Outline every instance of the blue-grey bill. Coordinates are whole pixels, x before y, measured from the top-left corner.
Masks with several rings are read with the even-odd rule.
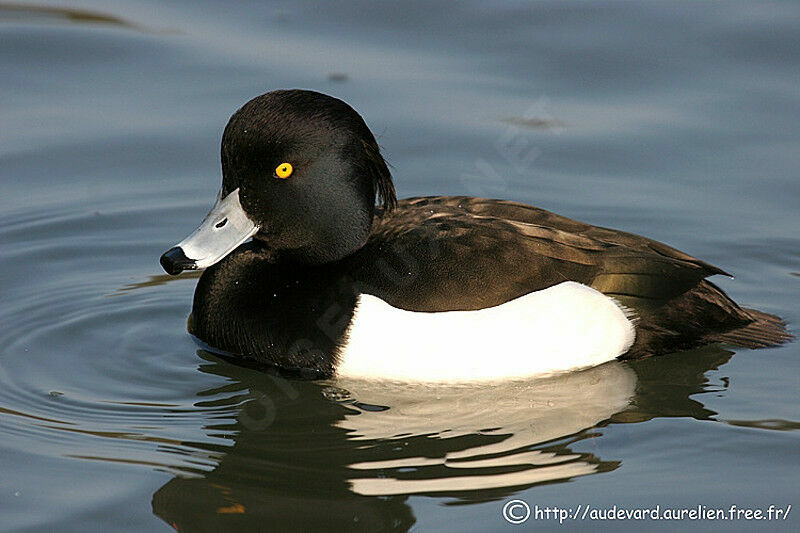
[[[163,266],[167,256],[174,257],[183,255],[179,264],[174,264],[172,270],[165,265],[165,269],[172,274],[174,270],[194,270],[206,268],[218,262],[259,231],[259,226],[249,218],[241,205],[239,198],[238,188],[223,198],[220,193],[214,206],[197,229],[185,239],[161,257]]]

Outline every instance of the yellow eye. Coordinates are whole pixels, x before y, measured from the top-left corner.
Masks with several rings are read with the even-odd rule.
[[[285,162],[276,167],[275,171],[275,175],[280,178],[284,179],[290,177],[293,171],[293,166],[289,163]]]

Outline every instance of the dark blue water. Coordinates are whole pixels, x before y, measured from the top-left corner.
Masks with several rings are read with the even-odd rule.
[[[226,5],[208,2],[133,2],[0,3],[0,530],[243,530],[444,530],[639,528],[797,531],[800,516],[800,343],[760,352],[716,346],[646,361],[609,365],[559,378],[495,387],[389,387],[361,382],[300,382],[238,367],[199,351],[184,329],[196,278],[162,276],[157,260],[161,252],[195,228],[219,189],[219,138],[229,115],[251,97],[282,86],[312,88],[345,99],[365,117],[391,162],[399,195],[466,194],[506,198],[540,206],[585,221],[655,237],[732,272],[737,279],[714,279],[740,303],[783,316],[796,334],[800,316],[800,47],[800,5],[794,2],[599,2],[388,3],[249,2]],[[510,499],[557,508],[743,508],[796,507],[785,521],[558,521],[532,518],[521,527],[505,523],[500,511]]]

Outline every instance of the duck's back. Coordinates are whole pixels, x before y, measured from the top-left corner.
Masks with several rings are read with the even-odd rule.
[[[428,312],[486,309],[567,281],[576,282],[598,290],[631,311],[636,324],[636,341],[625,358],[664,353],[711,342],[727,342],[751,348],[777,344],[790,338],[778,317],[740,307],[705,278],[725,271],[657,241],[629,233],[585,224],[541,209],[514,202],[466,197],[424,197],[402,200],[392,212],[378,215],[368,244],[354,258],[353,274],[362,284],[362,289],[401,309]]]

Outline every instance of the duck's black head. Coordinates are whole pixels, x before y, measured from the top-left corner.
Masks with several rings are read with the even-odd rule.
[[[175,274],[185,269],[204,268],[220,260],[250,237],[271,250],[300,262],[321,263],[338,260],[360,249],[369,237],[377,197],[386,211],[397,203],[391,177],[374,137],[359,114],[343,101],[317,92],[302,90],[280,90],[261,95],[248,102],[232,116],[224,131],[221,150],[223,181],[217,203],[197,231],[162,256],[161,262],[167,272]]]

